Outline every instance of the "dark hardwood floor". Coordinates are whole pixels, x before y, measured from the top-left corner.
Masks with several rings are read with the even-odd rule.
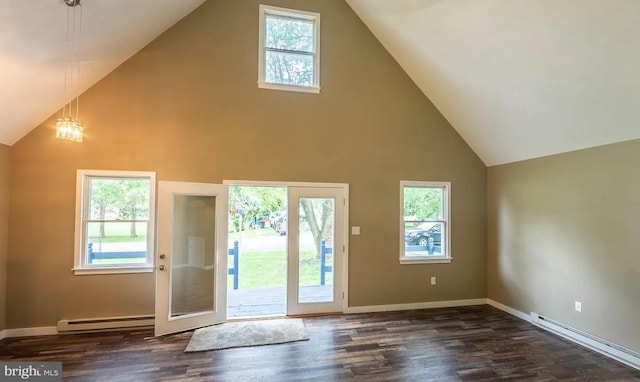
[[[531,381],[640,381],[640,372],[539,329],[525,322],[489,306],[475,306],[398,312],[317,317],[303,319],[311,340],[286,344],[195,353],[182,352],[193,332],[154,338],[151,330],[146,330],[4,339],[0,343],[0,361],[61,361],[66,381],[300,381],[340,381],[344,380],[383,381],[494,381],[498,380]]]

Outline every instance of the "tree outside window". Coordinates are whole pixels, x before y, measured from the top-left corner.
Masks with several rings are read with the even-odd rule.
[[[76,256],[74,271],[82,273],[88,269],[111,268],[150,267],[153,262],[152,256],[154,217],[155,173],[134,172],[78,170],[76,241]]]
[[[319,92],[319,30],[320,14],[260,5],[260,35],[259,86],[265,88],[287,90],[310,91]]]

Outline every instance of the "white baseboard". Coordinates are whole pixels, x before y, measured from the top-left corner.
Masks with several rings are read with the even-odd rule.
[[[520,311],[500,303],[491,299],[486,298],[486,303],[491,306],[503,311],[519,318],[526,321],[531,322],[531,316]]]
[[[111,317],[102,318],[67,320],[59,320],[57,326],[41,327],[6,329],[0,332],[0,338],[40,336],[97,331],[108,331],[130,329],[153,326],[154,320],[153,315],[141,316]]]
[[[640,370],[640,354],[624,347],[567,325],[536,313],[532,311],[531,316],[531,323],[543,329],[560,336],[580,345],[639,370]]]
[[[343,313],[349,314],[362,313],[382,312],[408,310],[424,309],[441,308],[462,306],[481,305],[486,304],[486,298],[482,298],[478,299],[455,300],[445,301],[428,302],[418,303],[397,304],[383,305],[363,306],[351,307],[347,307]]]
[[[559,322],[543,317],[538,314],[533,312],[529,315],[505,305],[491,299],[487,299],[487,304],[519,318],[551,333],[558,335],[575,343],[639,370],[640,370],[640,354],[614,343],[609,342],[603,339],[581,331]]]
[[[536,313],[527,314],[503,304],[488,298],[457,300],[399,304],[347,307],[343,312],[347,314],[383,312],[409,310],[481,305],[487,304],[541,328],[613,359],[640,370],[640,354],[616,344],[570,327],[566,325],[541,316]],[[6,329],[0,331],[0,340],[6,338],[51,335],[57,335],[58,331],[56,325],[47,327],[41,327]]]
[[[15,337],[43,336],[46,335],[57,335],[58,333],[56,326],[51,326],[47,327],[41,327],[23,328],[9,329],[5,329],[6,338]]]

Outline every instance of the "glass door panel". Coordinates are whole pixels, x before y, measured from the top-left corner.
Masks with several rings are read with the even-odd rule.
[[[288,272],[287,315],[341,312],[343,308],[343,276],[345,243],[344,204],[346,196],[344,188],[300,187],[289,187],[289,209],[288,214],[289,228],[288,232],[289,266]]]
[[[156,261],[156,298],[155,331],[156,335],[168,334],[214,324],[226,320],[227,232],[227,187],[222,185],[198,183],[168,182],[160,181],[158,191],[158,251]]]
[[[299,222],[298,273],[298,303],[334,302],[333,278],[334,256],[333,257],[334,240],[335,200],[331,198],[314,198],[300,197],[299,202]]]
[[[216,196],[182,195],[173,195],[173,228],[171,266],[169,267],[171,284],[170,316],[174,317],[206,311],[214,311],[215,279],[214,261],[215,257],[215,208]]]

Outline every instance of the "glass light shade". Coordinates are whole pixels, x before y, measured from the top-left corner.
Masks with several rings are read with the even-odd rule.
[[[61,139],[68,140],[76,142],[82,142],[83,138],[83,124],[73,118],[67,117],[57,119],[56,128],[56,138]]]

